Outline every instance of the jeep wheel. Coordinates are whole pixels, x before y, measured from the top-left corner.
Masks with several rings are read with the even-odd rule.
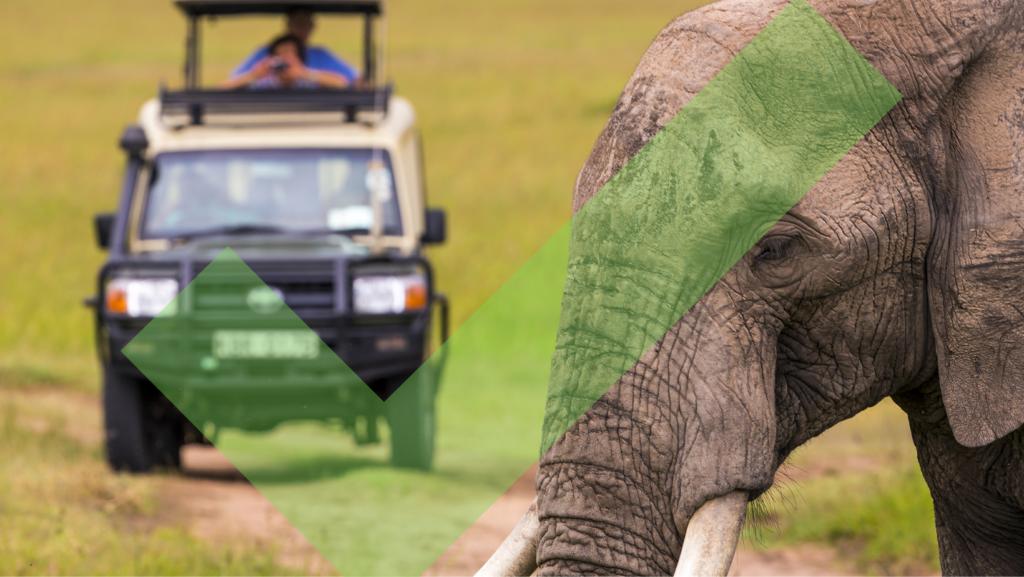
[[[418,375],[413,379],[408,381],[392,394],[385,406],[388,424],[390,431],[392,451],[392,464],[398,467],[428,470],[432,467],[435,439],[435,424],[434,387],[430,379]]]
[[[170,469],[179,469],[181,464],[181,448],[184,443],[184,418],[178,410],[156,387],[147,381],[142,383],[149,396],[144,396],[146,412],[143,414],[147,417],[143,423],[144,433],[151,467],[162,467]]]
[[[107,369],[104,376],[103,401],[107,459],[112,469],[136,472],[145,472],[156,466],[174,468],[180,467],[180,449],[182,444],[180,420],[171,404],[150,382],[124,376]]]

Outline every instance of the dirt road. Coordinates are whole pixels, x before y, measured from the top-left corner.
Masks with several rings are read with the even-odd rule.
[[[187,446],[183,453],[183,469],[178,473],[159,477],[159,507],[153,524],[172,524],[185,527],[197,537],[229,547],[252,546],[275,551],[279,563],[309,574],[338,574],[331,565],[279,511],[213,447]],[[534,468],[520,479],[426,571],[426,575],[472,575],[486,560],[513,528],[534,498]],[[765,550],[744,542],[737,553],[729,575],[837,575],[856,574],[854,567],[840,558],[834,550],[809,545]],[[98,398],[94,395],[56,390],[37,389],[29,391],[5,391],[3,396],[62,414],[66,432],[89,446],[99,446],[102,441],[101,416]],[[867,461],[860,457],[838,455],[831,458],[816,457],[813,465],[807,463],[803,469],[788,468],[786,474],[792,481],[833,474],[837,470],[870,470],[885,463]],[[33,429],[47,427],[26,413],[19,417],[21,424]]]
[[[300,533],[214,448],[191,446],[184,449],[182,474],[167,479],[164,497],[166,511],[172,511],[176,521],[186,524],[197,536],[217,542],[234,543],[245,540],[277,548],[279,563],[314,574],[335,574],[334,569]],[[535,496],[533,468],[522,477],[423,574],[432,576],[471,575],[478,570],[514,527]],[[799,575],[851,575],[857,572],[849,563],[843,563],[834,550],[809,545],[771,550],[758,549],[748,543],[741,543],[729,575],[738,576]]]

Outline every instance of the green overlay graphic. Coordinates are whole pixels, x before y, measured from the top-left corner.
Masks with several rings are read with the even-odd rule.
[[[413,575],[422,573],[537,459],[537,446],[547,449],[899,100],[900,94],[803,0],[796,0],[780,14],[418,370],[384,402],[375,394],[400,383],[364,380],[338,357],[353,358],[362,340],[336,338],[335,328],[298,315],[231,248],[194,268],[200,271],[179,295],[126,346],[123,352],[344,575]],[[375,355],[402,346],[403,340],[375,339]],[[387,324],[353,317],[354,333]]]
[[[786,7],[573,217],[568,273],[549,385],[542,450],[547,449],[647,351],[744,254],[900,100],[900,94],[804,0],[796,0]]]
[[[447,341],[420,370],[383,403],[323,342],[312,359],[293,331],[313,332],[285,305],[270,313],[256,313],[246,306],[246,295],[266,284],[229,248],[212,261],[124,350],[126,355],[225,455],[343,575],[416,575],[424,572],[535,460],[540,437],[547,378],[556,331],[567,256],[569,226],[565,226]],[[389,465],[392,424],[410,441],[423,440],[417,413],[431,400],[436,411],[436,447],[431,471]],[[293,352],[296,358],[218,359],[214,331],[279,334],[279,349]],[[293,414],[297,410],[311,420],[290,421],[263,433],[276,411]],[[433,399],[438,358],[447,355],[442,382]],[[367,442],[370,423],[377,424],[380,443]],[[319,421],[331,414],[341,423]],[[355,431],[343,431],[352,419]]]

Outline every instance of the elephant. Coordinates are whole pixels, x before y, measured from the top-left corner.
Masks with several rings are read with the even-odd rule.
[[[1017,0],[809,0],[811,6],[901,93],[904,97],[540,458],[535,505],[483,571],[546,575],[723,573],[729,567],[747,502],[771,489],[778,469],[795,449],[834,425],[890,397],[906,412],[922,472],[932,495],[942,571],[946,574],[1024,574],[1024,256],[1024,3]],[[655,38],[626,86],[575,184],[572,210],[578,211],[789,2],[785,0],[722,0],[676,18]],[[694,561],[687,549],[709,558]]]

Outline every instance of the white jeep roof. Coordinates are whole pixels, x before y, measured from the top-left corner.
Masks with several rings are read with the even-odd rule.
[[[391,95],[387,108],[387,114],[382,118],[380,113],[361,112],[355,122],[343,122],[343,113],[292,113],[207,115],[201,125],[190,125],[186,117],[170,117],[162,115],[160,100],[155,98],[146,102],[140,112],[139,121],[149,141],[148,156],[174,151],[224,149],[335,148],[382,148],[396,150],[414,133],[416,122],[415,111],[407,99]]]

